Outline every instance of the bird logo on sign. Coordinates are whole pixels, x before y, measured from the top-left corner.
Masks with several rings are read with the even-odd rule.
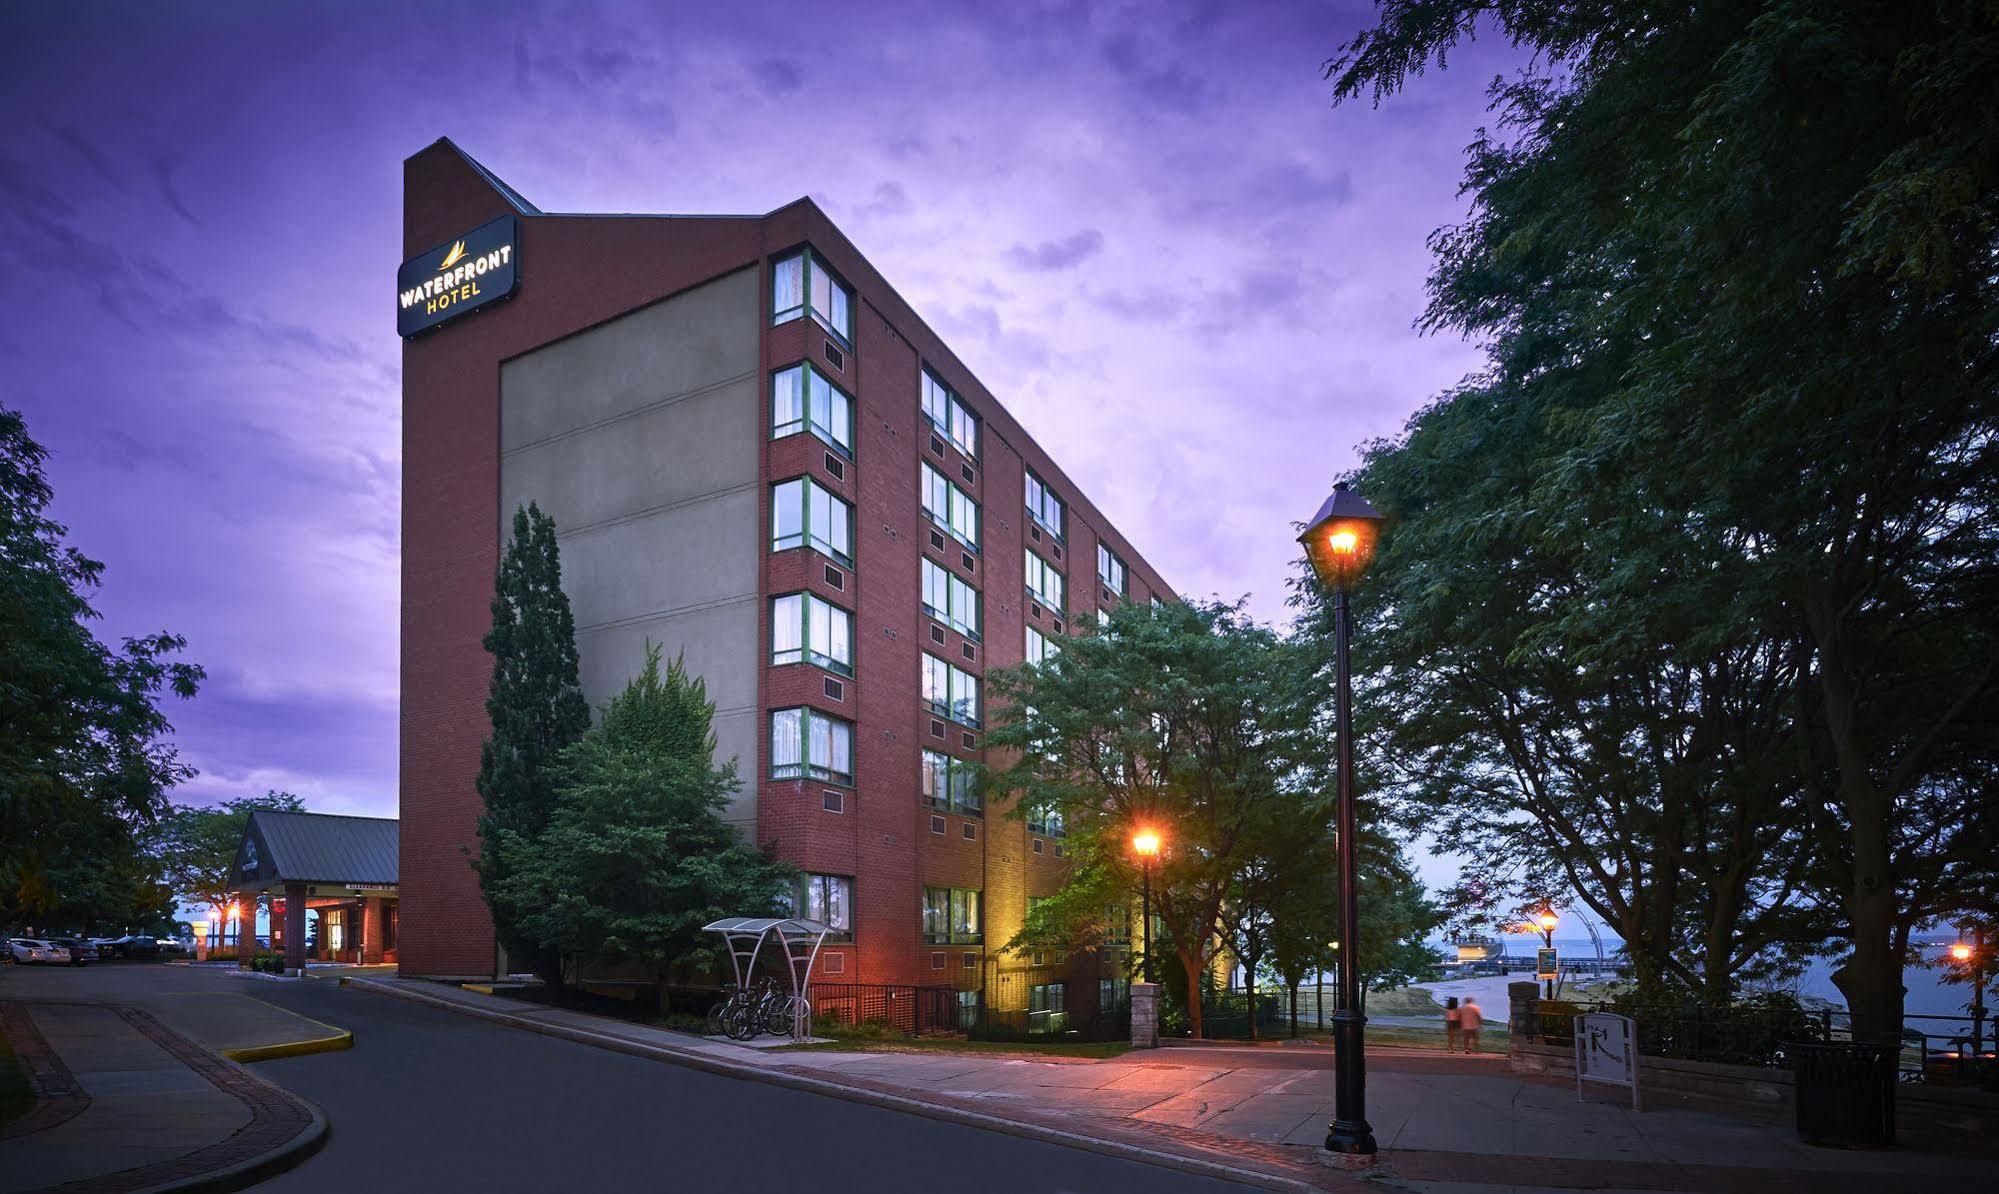
[[[453,244],[438,268],[438,272],[442,272],[451,268],[466,256],[464,242],[461,240]]]

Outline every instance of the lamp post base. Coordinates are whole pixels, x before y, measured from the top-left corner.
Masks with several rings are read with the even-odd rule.
[[[1366,1152],[1341,1152],[1322,1147],[1315,1152],[1315,1159],[1320,1166],[1346,1171],[1364,1171],[1372,1168],[1377,1160],[1377,1154],[1371,1150]]]

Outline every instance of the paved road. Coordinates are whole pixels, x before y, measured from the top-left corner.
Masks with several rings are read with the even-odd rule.
[[[257,997],[355,1032],[351,1051],[258,1063],[256,1071],[322,1106],[334,1126],[324,1150],[298,1168],[257,1187],[260,1192],[351,1191],[356,1189],[526,1191],[536,1194],[577,1189],[921,1192],[925,1194],[1060,1191],[1222,1192],[1244,1188],[1134,1162],[752,1082],[734,1080],[511,1029],[389,997],[314,981],[308,984],[258,983]]]

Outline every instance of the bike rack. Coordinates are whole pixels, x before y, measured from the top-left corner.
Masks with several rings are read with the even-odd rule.
[[[824,940],[831,931],[829,926],[813,921],[794,918],[728,918],[705,925],[702,930],[719,933],[728,947],[738,989],[747,990],[764,942],[775,937],[783,951],[794,997],[793,1040],[804,1041],[809,1035],[810,1024],[805,994],[809,991],[811,971]]]

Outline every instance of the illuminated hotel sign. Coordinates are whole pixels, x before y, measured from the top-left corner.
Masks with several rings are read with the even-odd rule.
[[[409,337],[512,294],[518,284],[518,224],[514,216],[502,216],[449,243],[403,263],[398,272],[398,335]]]

